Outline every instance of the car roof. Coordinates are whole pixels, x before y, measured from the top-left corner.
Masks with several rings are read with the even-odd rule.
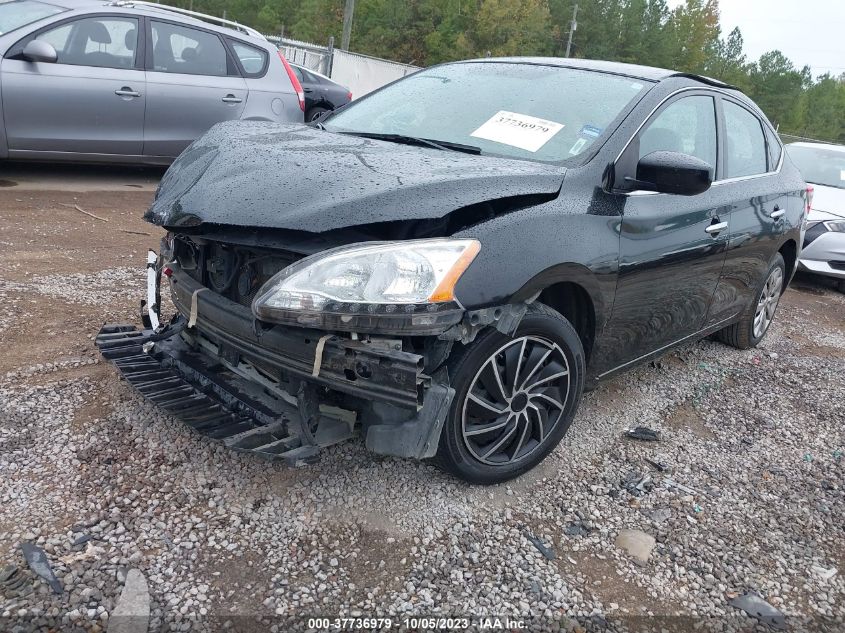
[[[491,57],[471,60],[475,62],[501,62],[545,65],[595,71],[626,76],[633,78],[657,82],[673,77],[686,77],[710,85],[736,90],[737,88],[719,80],[696,74],[649,66],[609,61],[572,58],[542,57]]]
[[[248,37],[254,40],[267,41],[260,33],[250,28],[232,21],[224,20],[215,16],[189,11],[176,7],[150,2],[126,0],[36,0],[43,3],[71,10],[83,10],[95,8],[122,8],[182,21],[185,23],[212,29],[220,32],[235,33],[242,37]]]
[[[326,80],[332,83],[336,83],[329,77],[315,70],[301,64],[291,62],[287,62],[292,66],[299,68],[308,72],[316,76]]]
[[[845,146],[841,145],[818,142],[795,142],[787,144],[787,147],[795,146],[796,147],[800,147],[815,148],[831,150],[839,152],[845,152]]]

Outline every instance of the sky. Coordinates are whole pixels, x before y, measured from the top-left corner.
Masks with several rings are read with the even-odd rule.
[[[798,69],[809,64],[814,77],[827,72],[837,75],[845,72],[845,0],[719,0],[721,35],[725,36],[738,25],[743,35],[745,51],[749,61],[756,60],[765,52],[777,49],[786,55]],[[670,8],[682,4],[684,0],[669,0]]]

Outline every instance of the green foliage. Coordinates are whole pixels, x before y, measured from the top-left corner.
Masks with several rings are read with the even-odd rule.
[[[666,0],[357,0],[351,44],[354,51],[423,66],[452,60],[493,55],[541,55],[564,56],[575,2],[578,6],[577,28],[573,34],[571,53],[574,57],[601,59],[663,67],[707,75],[737,86],[752,97],[781,131],[845,144],[845,77],[824,75],[813,81],[809,68],[797,69],[780,51],[770,51],[756,61],[745,58],[742,35],[738,28],[724,36],[720,33],[718,0],[686,0],[670,12]],[[325,45],[331,35],[339,46],[345,0],[164,0],[172,4],[216,15],[222,15],[276,35],[283,29],[286,36]]]

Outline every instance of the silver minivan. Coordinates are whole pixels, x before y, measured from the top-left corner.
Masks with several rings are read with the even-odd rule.
[[[168,164],[190,143],[218,122],[240,119],[293,122],[304,121],[304,95],[298,81],[282,55],[258,32],[235,23],[162,5],[143,2],[107,2],[92,0],[13,0],[0,5],[0,158]]]

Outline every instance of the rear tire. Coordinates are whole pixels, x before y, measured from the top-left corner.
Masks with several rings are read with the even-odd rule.
[[[785,263],[781,254],[777,253],[771,262],[766,274],[755,292],[754,299],[744,313],[739,321],[725,328],[717,333],[717,338],[722,342],[738,349],[747,349],[756,347],[764,338],[774,318],[780,298],[785,288],[786,274]]]
[[[443,469],[468,482],[476,484],[496,484],[518,477],[541,462],[561,440],[572,422],[583,392],[585,373],[585,358],[580,338],[573,327],[562,315],[545,305],[534,303],[530,307],[512,338],[489,327],[467,346],[457,345],[447,363],[450,378],[456,393],[441,435],[436,461]]]
[[[322,107],[318,106],[315,106],[308,111],[305,118],[305,122],[311,122],[324,113],[331,111],[327,108]]]

